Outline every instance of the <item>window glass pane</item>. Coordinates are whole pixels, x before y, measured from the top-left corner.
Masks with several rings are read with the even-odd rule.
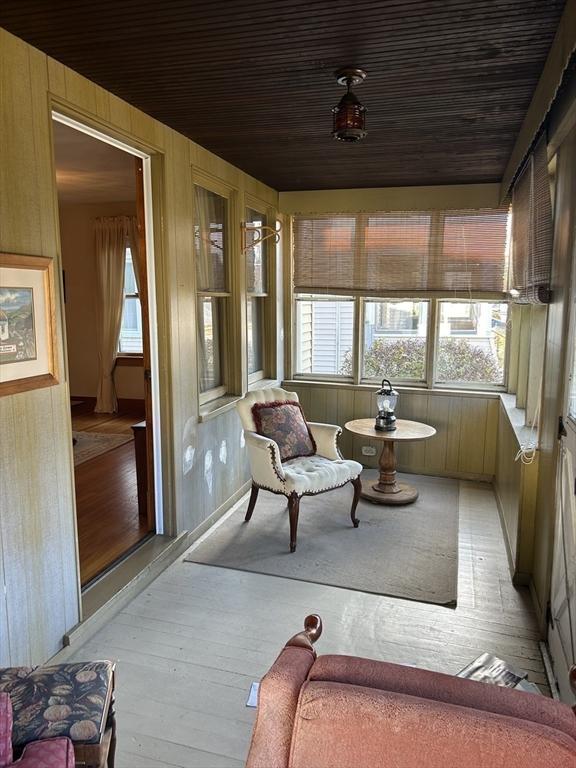
[[[253,297],[248,299],[247,306],[247,328],[248,350],[248,373],[251,374],[263,370],[263,321],[262,302],[266,300],[262,298]]]
[[[118,352],[126,354],[143,354],[141,305],[139,300],[131,253],[127,247],[125,261],[124,286],[124,302],[118,348]]]
[[[354,304],[353,299],[315,296],[298,296],[296,303],[296,372],[302,374],[352,375],[352,363]]]
[[[227,288],[226,261],[227,243],[226,223],[228,203],[227,199],[201,187],[195,186],[195,197],[194,244],[196,260],[197,284],[198,291],[226,292]]]
[[[504,371],[508,306],[504,303],[451,301],[440,301],[439,306],[439,334],[436,365],[436,377],[439,382],[461,382],[502,384],[504,380]]]
[[[247,289],[248,293],[258,293],[262,294],[267,292],[267,246],[269,241],[259,242],[267,233],[255,228],[265,226],[267,222],[264,215],[252,209],[246,208],[246,232],[245,230],[246,241]]]
[[[428,313],[428,301],[383,301],[367,300],[365,304],[364,325],[364,349],[362,378],[377,379],[381,378],[423,381],[426,376],[426,356]]]
[[[222,331],[224,299],[220,299],[212,297],[200,297],[198,304],[199,372],[199,386],[202,393],[223,385],[221,331]]]

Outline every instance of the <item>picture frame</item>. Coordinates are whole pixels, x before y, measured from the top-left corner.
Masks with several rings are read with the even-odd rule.
[[[0,253],[0,396],[11,395],[26,391],[58,384],[56,365],[56,326],[53,259],[41,256]]]

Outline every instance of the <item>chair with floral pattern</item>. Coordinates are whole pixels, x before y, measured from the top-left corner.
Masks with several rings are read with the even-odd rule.
[[[113,702],[114,698],[114,663],[110,661],[68,663],[42,667],[16,667],[0,669],[0,692],[9,695],[13,712],[12,747],[17,756],[32,742],[66,737],[72,741],[77,764],[91,768],[99,768],[104,765],[113,768],[116,738]]]
[[[350,514],[354,528],[358,527],[359,522],[355,514],[361,491],[360,474],[363,468],[358,462],[344,459],[340,453],[337,442],[342,430],[336,425],[306,422],[297,394],[280,388],[263,388],[248,393],[238,404],[237,409],[243,426],[252,475],[252,491],[245,519],[247,523],[251,519],[260,488],[287,497],[290,526],[290,553],[296,549],[300,499],[304,496],[320,494],[345,485],[349,482],[355,487]]]

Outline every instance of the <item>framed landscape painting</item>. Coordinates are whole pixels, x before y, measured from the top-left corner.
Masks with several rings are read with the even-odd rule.
[[[57,384],[55,364],[55,316],[53,274],[53,262],[50,258],[11,254],[0,254],[0,395],[14,394],[23,391]]]

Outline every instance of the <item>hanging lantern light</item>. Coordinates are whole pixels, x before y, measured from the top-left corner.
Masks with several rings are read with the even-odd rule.
[[[366,77],[366,72],[360,69],[352,68],[344,68],[335,73],[338,83],[348,89],[337,106],[333,108],[333,131],[332,136],[337,140],[349,142],[356,142],[366,137],[367,133],[365,126],[366,120],[366,109],[351,90],[352,86],[362,83]]]
[[[381,388],[376,393],[378,413],[375,420],[374,429],[377,431],[394,431],[396,428],[396,418],[395,413],[398,397],[398,392],[393,389],[389,380],[383,378]]]

